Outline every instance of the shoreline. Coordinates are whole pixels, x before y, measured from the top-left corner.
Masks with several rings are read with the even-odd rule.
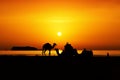
[[[6,55],[7,56],[24,56],[22,55],[27,56],[42,56],[42,54],[41,50],[32,50],[34,51],[30,50],[23,50],[25,51],[19,50],[9,50],[7,51],[3,50],[1,51],[0,49],[0,56]],[[113,57],[120,56],[120,50],[106,50],[108,51],[104,50],[93,50],[93,56],[100,56],[104,57],[108,55],[106,54],[109,53],[109,56]],[[52,56],[58,56],[56,52],[54,51],[56,50],[52,50],[51,54],[52,52]],[[81,54],[82,50],[77,50],[78,54]],[[46,56],[48,56],[48,52],[46,52]],[[60,50],[59,52],[61,53],[63,51]]]

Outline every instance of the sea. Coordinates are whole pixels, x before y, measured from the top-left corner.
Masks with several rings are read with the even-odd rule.
[[[42,51],[41,50],[33,51],[16,51],[6,50],[8,51],[3,50],[1,52],[0,50],[0,55],[4,55],[9,56],[9,55],[16,56],[43,56],[42,53]],[[106,56],[107,54],[108,52],[109,54],[109,56],[120,56],[120,50],[93,50],[93,55],[96,56]],[[51,56],[58,56],[55,50],[52,50],[51,52]],[[49,52],[47,50],[44,56],[49,56]],[[83,50],[77,50],[80,55],[82,51]],[[63,50],[59,50],[59,53],[63,52],[61,51]]]

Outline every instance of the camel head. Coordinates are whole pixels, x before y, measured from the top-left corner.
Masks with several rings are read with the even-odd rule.
[[[57,44],[55,43],[54,42],[52,47],[54,48]]]

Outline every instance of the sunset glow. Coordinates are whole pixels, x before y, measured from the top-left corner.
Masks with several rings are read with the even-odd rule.
[[[11,47],[16,45],[19,46],[24,46],[28,45],[30,46],[34,46],[40,49],[43,44],[47,42],[54,43],[54,42],[58,44],[57,47],[59,48],[63,48],[66,42],[68,42],[72,44],[75,48],[80,49],[86,48],[93,49],[120,49],[120,1],[118,0],[0,0],[0,37],[1,35],[0,42],[0,50],[6,49],[10,49]]]

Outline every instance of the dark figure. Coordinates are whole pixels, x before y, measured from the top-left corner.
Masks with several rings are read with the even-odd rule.
[[[81,54],[82,57],[93,57],[93,53],[92,50],[87,50],[84,48]]]
[[[109,53],[107,53],[107,57],[109,57]]]
[[[49,51],[49,57],[51,53],[51,50],[58,44],[54,43],[53,44],[52,46],[50,43],[45,43],[42,48],[42,55],[45,55],[45,53],[48,49]]]
[[[59,55],[57,56],[74,56],[78,55],[77,50],[72,47],[71,44],[67,43],[64,47],[64,51],[63,49],[62,53],[59,53],[59,49],[55,49],[57,54]]]

